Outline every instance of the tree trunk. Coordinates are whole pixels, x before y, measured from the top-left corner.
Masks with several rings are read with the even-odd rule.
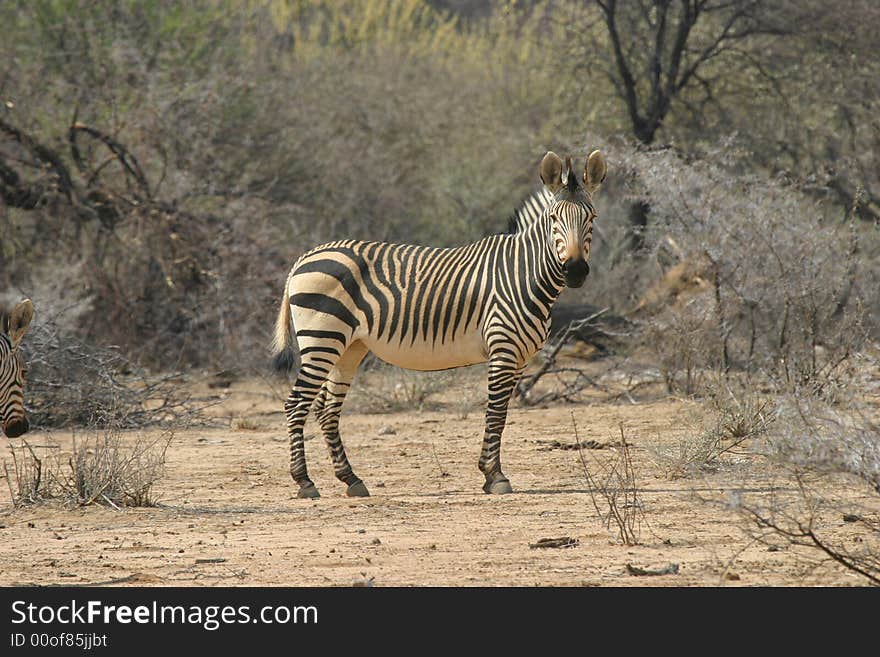
[[[645,236],[645,232],[647,227],[650,205],[644,200],[635,202],[630,205],[628,216],[630,227],[630,233],[628,241],[628,247],[631,253],[638,254],[644,246]]]

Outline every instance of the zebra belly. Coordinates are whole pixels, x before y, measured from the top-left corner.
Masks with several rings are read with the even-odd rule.
[[[487,353],[484,342],[479,334],[463,336],[454,341],[446,341],[443,345],[417,340],[413,345],[406,339],[402,345],[396,340],[388,342],[367,336],[361,340],[374,354],[384,361],[397,366],[413,370],[427,371],[447,369],[480,363],[487,361]]]

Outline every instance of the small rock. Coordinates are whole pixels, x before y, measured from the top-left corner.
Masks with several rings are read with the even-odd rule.
[[[738,581],[741,579],[740,575],[732,571],[728,571],[725,575],[725,579],[729,581]]]
[[[27,525],[28,528],[35,528],[35,524],[32,522],[28,522]]]
[[[379,538],[375,538],[371,540],[370,544],[373,545],[379,545],[381,544],[381,540]]]
[[[853,514],[844,514],[843,517],[843,521],[846,522],[857,522],[861,520],[862,519],[859,515]]]
[[[654,569],[646,569],[635,566],[629,563],[626,564],[626,569],[629,574],[635,576],[650,576],[677,575],[679,572],[679,565],[676,563],[671,563],[662,568]]]
[[[366,530],[364,529],[357,529],[355,533],[364,534]]]
[[[377,434],[381,436],[384,435],[396,435],[396,430],[392,427],[387,425],[382,427],[378,430]]]
[[[770,545],[767,549],[768,552],[776,552],[780,551],[780,548],[779,547],[774,545]]]

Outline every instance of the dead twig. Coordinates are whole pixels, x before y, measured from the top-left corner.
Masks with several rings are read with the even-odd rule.
[[[542,403],[528,400],[529,393],[542,377],[555,368],[557,357],[560,351],[569,341],[574,334],[608,311],[610,307],[605,307],[583,319],[570,322],[566,329],[551,347],[544,357],[543,362],[538,371],[531,375],[522,377],[517,386],[517,393],[519,400],[523,403]],[[574,370],[583,375],[589,383],[595,383],[578,370]]]
[[[558,440],[548,441],[539,441],[541,442],[548,443],[544,446],[538,447],[538,451],[565,450],[596,449],[604,449],[607,445],[591,439],[573,443],[564,443]]]
[[[12,500],[13,507],[18,507],[18,501],[13,489],[12,484],[11,478],[9,474],[8,468],[5,460],[3,460],[3,466],[4,472],[9,490],[10,495],[10,499]]]
[[[534,543],[529,544],[530,549],[559,548],[571,548],[579,545],[578,539],[566,536],[565,537],[553,538],[543,538]]]

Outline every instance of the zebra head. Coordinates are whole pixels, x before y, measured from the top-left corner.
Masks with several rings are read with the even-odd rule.
[[[567,287],[577,288],[582,286],[589,271],[589,261],[593,223],[596,213],[592,203],[592,197],[606,177],[606,165],[604,157],[600,151],[596,150],[589,155],[585,165],[582,182],[572,169],[571,157],[566,157],[565,176],[562,161],[553,151],[547,153],[541,162],[540,175],[545,186],[554,196],[546,211],[552,223],[552,239],[554,250],[562,269]]]
[[[11,438],[20,436],[28,431],[29,425],[25,413],[23,402],[23,391],[26,369],[18,349],[21,341],[28,329],[34,315],[33,304],[28,298],[18,304],[9,314],[0,311],[0,424],[4,433]]]

